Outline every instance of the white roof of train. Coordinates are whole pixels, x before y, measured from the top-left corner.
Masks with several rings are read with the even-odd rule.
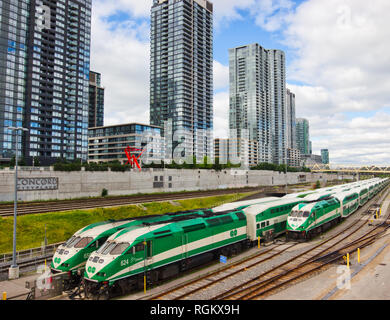
[[[336,198],[342,203],[345,198],[345,197],[349,196],[353,194],[357,194],[359,195],[358,191],[353,189],[352,190],[344,192],[339,192],[331,196],[335,198]]]
[[[94,238],[98,236],[102,233],[114,228],[118,227],[122,225],[128,224],[133,221],[130,218],[129,220],[123,221],[108,222],[103,224],[98,225],[94,227],[90,228],[85,227],[81,229],[74,234],[76,236],[86,237],[90,237]]]
[[[255,216],[262,212],[263,212],[268,209],[276,206],[280,206],[290,204],[295,202],[299,200],[297,199],[286,199],[280,198],[279,201],[275,201],[273,202],[255,205],[253,205],[247,208],[243,209],[243,213],[250,215]]]
[[[260,204],[278,200],[281,198],[273,197],[268,197],[266,198],[260,198],[251,200],[235,202],[224,204],[220,206],[213,208],[213,212],[221,212],[235,209],[242,206]]]

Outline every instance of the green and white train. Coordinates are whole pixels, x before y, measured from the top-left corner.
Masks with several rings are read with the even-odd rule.
[[[83,277],[85,265],[91,253],[97,250],[107,241],[109,237],[119,231],[129,227],[135,227],[144,225],[146,223],[150,223],[176,221],[179,219],[191,219],[211,211],[208,209],[203,209],[180,212],[174,214],[154,215],[125,219],[116,221],[112,220],[103,222],[95,223],[87,226],[78,231],[65,243],[58,247],[53,257],[51,264],[51,271],[54,273],[69,273],[69,279],[66,284],[66,288],[71,288],[78,285],[81,277]]]
[[[201,209],[155,216],[149,216],[119,221],[111,221],[89,226],[79,231],[64,245],[59,248],[53,260],[52,269],[56,271],[82,274],[87,296],[109,296],[126,292],[134,288],[143,288],[145,279],[150,284],[172,277],[184,271],[208,262],[221,256],[230,256],[257,244],[260,238],[264,240],[271,240],[288,230],[288,234],[307,234],[347,217],[368,200],[371,183],[374,187],[370,190],[373,195],[385,186],[385,181],[378,179],[355,185],[348,184],[331,188],[323,188],[312,191],[288,195],[281,198],[274,197],[237,202],[220,206],[212,209]]]
[[[240,252],[246,244],[246,216],[238,211],[206,216],[188,220],[171,223],[158,222],[137,227],[131,227],[118,232],[111,236],[107,241],[105,245],[91,255],[87,262],[84,277],[86,296],[110,296],[117,292],[122,294],[134,288],[142,288],[144,284],[144,275],[149,283],[153,283],[169,278],[181,272],[205,263],[214,259],[217,253],[228,255],[230,251]]]
[[[158,222],[147,225],[126,228],[112,235],[102,247],[91,255],[87,262],[84,275],[84,279],[87,295],[93,296],[108,295],[125,292],[130,289],[143,287],[145,275],[148,283],[154,283],[171,277],[192,268],[213,260],[221,255],[228,256],[238,253],[254,245],[259,241],[259,237],[271,239],[286,231],[286,223],[288,215],[292,208],[305,200],[300,198],[286,199],[276,199],[261,200],[262,203],[247,206],[242,203],[238,205],[243,208],[219,212],[213,212],[203,216],[183,221],[167,223],[163,222]]]
[[[293,208],[287,220],[287,229],[286,234],[287,239],[309,239],[318,234],[328,229],[332,226],[338,223],[343,219],[347,218],[359,208],[365,204],[379,192],[390,183],[387,179],[374,179],[369,181],[361,183],[361,185],[354,184],[349,190],[345,189],[330,196],[330,198],[311,203],[302,203]]]

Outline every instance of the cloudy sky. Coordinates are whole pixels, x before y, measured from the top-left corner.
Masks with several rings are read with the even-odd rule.
[[[287,53],[287,85],[296,95],[297,117],[306,117],[310,122],[314,153],[319,154],[321,148],[330,148],[330,162],[337,164],[390,164],[390,40],[390,0],[374,0],[369,2],[361,0],[213,0],[214,6],[214,137],[227,137],[229,96],[228,49],[237,46],[256,42],[268,49],[282,49]],[[105,125],[136,121],[149,124],[149,65],[150,47],[149,43],[150,11],[152,0],[93,0],[91,69],[102,73],[102,82],[106,89]]]

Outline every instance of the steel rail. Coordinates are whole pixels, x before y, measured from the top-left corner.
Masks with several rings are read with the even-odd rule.
[[[281,246],[286,244],[281,244],[277,246],[261,252],[240,261],[227,266],[185,283],[159,294],[154,296],[149,299],[150,300],[160,299],[173,293],[193,285],[197,283],[200,283],[200,286],[189,290],[189,291],[178,296],[168,297],[170,299],[175,300],[179,300],[191,295],[199,291],[219,283],[224,280],[248,269],[252,268],[257,265],[273,258],[281,253],[286,251],[291,248],[297,245],[296,243],[282,250],[270,255],[270,256],[234,271],[227,274],[215,280],[207,279],[217,275],[244,264],[256,259],[273,251]],[[207,284],[201,284],[203,280],[207,280]]]
[[[292,283],[297,280],[309,275],[316,271],[317,271],[344,257],[347,253],[351,254],[353,252],[358,248],[362,249],[374,243],[377,238],[384,233],[389,229],[389,225],[387,227],[375,234],[367,237],[363,236],[362,239],[357,240],[324,256],[320,257],[315,260],[289,271],[282,275],[278,278],[273,280],[272,283],[277,282],[276,284],[266,283],[263,287],[255,289],[257,290],[253,292],[252,291],[252,295],[248,294],[240,299],[248,300],[249,299],[254,299],[268,295],[272,292],[282,287]],[[283,281],[280,280],[287,276],[287,279]],[[266,287],[271,284],[271,288],[267,288]],[[266,289],[260,291],[260,289],[265,287]],[[288,278],[291,273],[292,277]],[[303,269],[303,272],[298,270]],[[306,267],[309,270],[305,270]],[[353,248],[351,249],[347,249],[348,248]]]

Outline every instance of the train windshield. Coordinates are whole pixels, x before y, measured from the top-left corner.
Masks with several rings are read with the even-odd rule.
[[[65,244],[65,246],[70,248],[69,245],[70,245],[74,242],[76,242],[74,241],[78,238],[76,236],[72,236]]]
[[[75,247],[76,248],[84,248],[94,239],[91,237],[86,237],[80,238],[82,237],[77,237],[73,236],[71,239],[70,238],[66,244],[66,247],[69,248]]]
[[[84,248],[94,240],[92,237],[83,237],[85,238],[81,238],[77,243],[75,243],[74,247],[77,248]]]
[[[119,255],[123,253],[130,245],[129,243],[118,243],[120,244],[116,244],[116,246],[110,251],[110,255]]]
[[[291,211],[291,212],[290,216],[293,217],[298,217],[298,215],[299,211]]]
[[[114,242],[106,242],[103,246],[96,251],[98,254],[107,255],[116,245],[116,243]]]

